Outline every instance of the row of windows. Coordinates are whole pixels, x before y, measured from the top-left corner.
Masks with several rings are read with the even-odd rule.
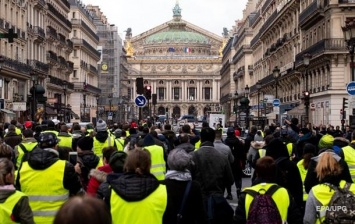
[[[186,89],[186,99],[189,100],[193,101],[196,100],[197,92],[197,88],[193,87],[190,87]],[[174,100],[178,100],[182,99],[182,88],[178,87],[174,87],[172,90],[172,99]],[[208,87],[204,88],[203,87],[202,93],[203,99],[206,100],[211,100],[212,98],[212,88]],[[163,88],[161,87],[157,89],[157,97],[159,100],[163,100],[166,99],[166,88]]]
[[[207,80],[203,83],[207,85],[211,83],[209,82],[211,81]],[[194,80],[190,80],[189,83],[190,84],[195,84],[195,81]],[[163,83],[164,85],[164,81],[162,80],[161,79],[158,83],[162,85]],[[180,83],[177,79],[176,81],[175,79],[174,84],[179,84]],[[145,79],[144,84],[148,85],[146,84],[148,84],[150,83],[146,80]]]

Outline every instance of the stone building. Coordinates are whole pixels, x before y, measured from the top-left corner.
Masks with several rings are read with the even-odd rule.
[[[143,110],[145,116],[149,115],[166,114],[171,118],[177,118],[182,115],[187,114],[192,114],[196,116],[202,116],[208,111],[221,111],[220,102],[221,77],[220,74],[222,49],[225,43],[223,38],[219,36],[194,25],[186,21],[181,18],[181,8],[177,2],[173,10],[173,19],[136,36],[132,36],[132,29],[127,30],[125,41],[125,48],[127,52],[129,68],[129,78],[131,82],[131,99],[134,103],[134,99],[137,95],[135,81],[139,77],[143,77],[145,86],[151,86],[153,94],[157,94],[157,105],[150,107],[151,111],[148,111],[148,107],[144,107]],[[135,112],[133,113],[135,118],[138,118],[138,111],[137,107],[133,107]]]

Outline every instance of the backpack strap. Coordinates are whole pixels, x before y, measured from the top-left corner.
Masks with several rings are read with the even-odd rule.
[[[264,193],[271,196],[280,188],[280,185],[279,187],[276,183],[275,185],[273,185]]]
[[[29,152],[22,143],[18,145],[23,151],[25,154]]]
[[[179,213],[178,211],[177,218],[177,223],[180,223],[182,218],[183,218],[183,215],[186,202],[188,195],[190,191],[192,181],[190,180],[189,180],[185,189],[185,190],[182,202],[180,206]]]

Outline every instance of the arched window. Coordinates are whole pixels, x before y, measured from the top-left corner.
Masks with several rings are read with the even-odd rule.
[[[191,84],[194,84],[194,81],[192,80],[191,79],[189,83]]]
[[[206,79],[205,84],[209,84],[211,83],[207,80]]]
[[[146,80],[144,80],[144,84],[148,84],[148,81]]]
[[[175,79],[174,84],[179,84],[179,82],[180,81],[176,80]]]
[[[164,84],[164,81],[160,80],[159,83],[160,84]]]

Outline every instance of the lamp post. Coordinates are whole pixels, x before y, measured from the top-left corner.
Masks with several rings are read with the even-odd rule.
[[[307,53],[303,55],[303,63],[305,67],[304,75],[305,77],[305,89],[304,93],[305,97],[305,123],[306,125],[309,121],[309,105],[310,95],[308,89],[308,78],[307,69],[310,63],[311,56],[312,55]]]
[[[98,121],[99,113],[99,99],[100,95],[98,94],[95,95],[96,99],[96,121]]]
[[[3,56],[1,54],[0,56],[0,75],[1,73],[3,63],[4,65],[5,60]],[[0,77],[0,89],[1,87],[0,94],[0,98],[2,98],[2,94],[3,80],[1,76]]]
[[[259,127],[260,117],[260,113],[259,115],[260,109],[260,92],[261,86],[261,82],[260,80],[256,83],[257,93],[257,113],[258,125]]]
[[[353,20],[347,20],[345,26],[343,27],[342,28],[344,36],[345,41],[347,44],[348,49],[350,54],[351,64],[351,81],[355,81],[355,73],[354,66],[355,68],[354,61],[355,43],[355,19],[351,19]]]
[[[67,89],[67,84],[66,80],[63,84],[64,98],[64,123],[68,122],[67,121],[67,113],[66,115],[67,109],[66,111],[67,101],[66,97]]]
[[[83,109],[83,117],[82,121],[85,122],[86,122],[86,94],[83,94],[83,104],[84,102]]]
[[[249,97],[250,89],[248,85],[246,85],[245,90],[244,94],[245,92],[246,103],[246,126],[249,130],[249,113],[250,115],[249,102],[250,102],[248,98]]]
[[[35,121],[35,114],[37,110],[36,105],[37,107],[36,102],[36,83],[38,79],[38,77],[36,73],[32,72],[30,73],[31,75],[31,80],[33,85],[31,89],[32,89],[31,93],[32,97],[32,111],[31,115],[32,115],[31,117],[32,121]]]
[[[234,102],[233,111],[235,115],[235,118],[234,127],[237,127],[238,119],[238,110],[237,101],[238,97],[238,93],[237,90],[234,94]]]
[[[276,92],[275,95],[275,99],[278,99],[278,85],[279,79],[281,75],[280,70],[276,65],[273,70],[273,76],[275,80],[275,85],[276,89],[275,87]],[[276,120],[279,124],[280,123],[279,120],[279,114],[280,110],[279,109],[276,115]]]

